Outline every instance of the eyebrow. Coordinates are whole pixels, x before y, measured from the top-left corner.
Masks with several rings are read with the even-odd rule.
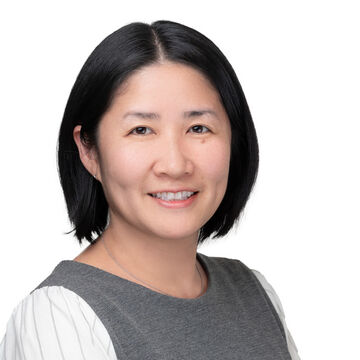
[[[143,119],[156,119],[156,120],[160,119],[160,115],[158,113],[148,112],[132,111],[128,111],[130,112],[125,113],[123,117],[123,119],[127,118],[128,116],[132,116],[139,117]],[[204,109],[200,110],[196,110],[186,111],[183,114],[184,118],[191,118],[199,116],[206,114],[210,114],[216,118],[218,118],[218,116],[216,112],[210,109]]]

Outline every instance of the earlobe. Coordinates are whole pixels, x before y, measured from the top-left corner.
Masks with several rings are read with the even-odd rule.
[[[81,161],[84,166],[92,176],[97,176],[94,178],[98,179],[97,168],[98,170],[98,165],[96,156],[95,156],[93,148],[89,147],[89,145],[85,144],[80,137],[81,125],[78,125],[74,128],[73,133],[73,137],[78,149],[79,155]]]

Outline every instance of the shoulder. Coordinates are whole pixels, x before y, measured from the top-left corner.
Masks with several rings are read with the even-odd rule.
[[[15,307],[7,324],[5,335],[0,344],[0,358],[13,359],[53,359],[58,358],[101,359],[108,360],[116,358],[111,340],[104,326],[92,309],[83,299],[74,292],[62,286],[45,286],[37,289],[27,296]]]
[[[285,318],[284,310],[279,297],[272,286],[267,280],[263,274],[257,270],[251,269],[252,272],[256,277],[266,292],[272,303],[275,309],[278,314],[284,329],[288,346],[289,351],[292,359],[295,360],[300,360],[297,348],[289,330],[286,323]]]
[[[255,277],[263,288],[270,299],[273,305],[281,320],[285,319],[284,318],[284,312],[280,300],[275,291],[265,277],[260,271],[250,268],[246,265],[240,260],[235,258],[219,257],[209,256],[202,254],[201,255],[206,261],[209,265],[211,263],[212,268],[219,272],[224,270],[228,273],[235,275],[237,279],[244,273],[248,279],[247,275],[250,274],[251,278]]]
[[[283,321],[285,317],[283,308],[280,299],[272,286],[267,280],[263,274],[257,270],[251,269],[252,272],[256,277],[257,278],[269,297],[277,312],[283,323]]]

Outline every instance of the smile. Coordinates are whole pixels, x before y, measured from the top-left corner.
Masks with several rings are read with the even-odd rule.
[[[170,192],[169,200],[166,200],[166,197],[157,197],[156,194],[147,194],[155,201],[161,206],[168,208],[182,208],[190,206],[195,200],[198,196],[198,192],[193,192],[195,193],[190,193],[190,195],[185,195],[183,198],[177,199],[173,197]],[[178,197],[180,196],[179,194]]]
[[[193,192],[191,191],[180,191],[175,193],[173,192],[165,192],[150,194],[153,197],[161,199],[167,201],[181,200],[185,200],[197,193],[198,191]]]

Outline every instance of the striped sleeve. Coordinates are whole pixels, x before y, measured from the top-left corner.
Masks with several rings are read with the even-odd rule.
[[[47,286],[36,290],[21,301],[14,309],[6,327],[6,332],[0,344],[0,358],[6,360],[71,360],[75,359],[84,360],[116,360],[116,355],[110,338],[103,324],[88,304],[75,293],[61,286]]]
[[[288,329],[286,324],[284,311],[280,300],[278,296],[272,286],[268,282],[264,276],[258,271],[252,269],[252,271],[259,281],[263,287],[273,304],[279,316],[284,328],[288,347],[290,355],[292,360],[300,360],[297,348],[289,330]]]

